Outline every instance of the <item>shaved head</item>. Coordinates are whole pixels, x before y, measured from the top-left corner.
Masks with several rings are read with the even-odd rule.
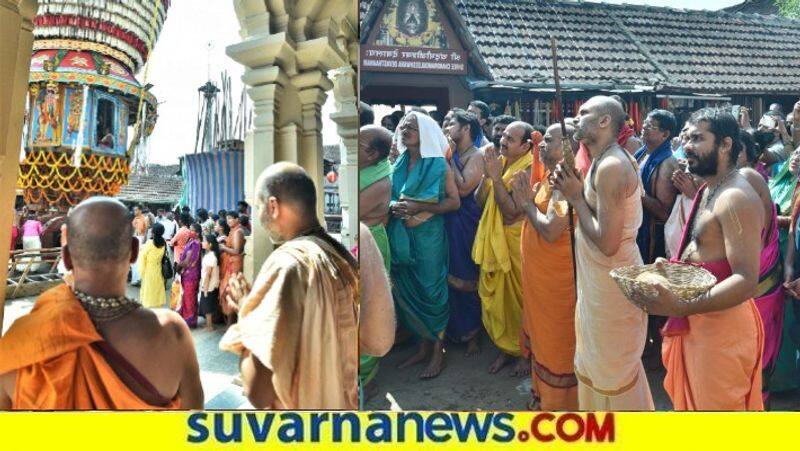
[[[311,233],[331,245],[354,268],[358,267],[357,261],[344,246],[320,228],[316,211],[316,190],[314,182],[305,170],[295,163],[280,162],[267,167],[261,174],[256,183],[257,198],[256,203],[260,223],[267,232],[272,243],[278,245],[303,233]]]
[[[561,126],[559,122],[552,124],[547,128],[545,136],[549,135],[555,137],[555,139],[559,140],[563,139],[562,134]],[[575,127],[570,123],[565,123],[566,134],[565,138],[569,140],[571,147],[576,151],[578,147],[578,142],[573,139],[573,136],[575,132]]]
[[[381,126],[372,125],[368,125],[360,128],[359,135],[359,148],[363,148],[365,152],[376,152],[376,161],[380,160],[389,156],[391,149],[393,136],[387,129]],[[363,156],[359,153],[359,157]]]
[[[562,136],[562,131],[560,123],[554,123],[547,128],[542,141],[539,146],[540,152],[540,160],[546,165],[549,170],[553,170],[558,163],[563,159]],[[578,143],[573,138],[575,128],[570,124],[566,124],[566,130],[567,134],[566,139],[568,139],[574,153],[578,148]]]
[[[608,140],[612,137],[616,138],[625,122],[626,114],[621,104],[616,100],[610,97],[604,96],[595,96],[590,99],[580,107],[578,114],[575,121],[575,139],[586,143],[597,142],[600,140]]]
[[[128,217],[128,211],[122,203],[115,199],[98,196],[86,200],[77,205],[69,214],[66,221],[67,229],[67,244],[74,266],[82,266],[95,264],[128,262],[131,256],[131,245],[133,234],[132,224]]]
[[[561,127],[560,123],[555,123],[550,125],[547,129],[547,133],[552,133],[557,131],[558,135],[561,136]],[[567,138],[571,139],[573,134],[574,134],[575,130],[574,126],[570,123],[565,123],[565,127],[567,134]]]
[[[596,111],[600,116],[609,115],[611,118],[611,125],[615,133],[619,133],[619,131],[625,123],[626,114],[622,105],[620,102],[613,98],[604,96],[595,96],[588,103],[596,99]]]
[[[292,205],[300,209],[300,213],[316,217],[316,189],[313,181],[304,169],[297,164],[286,162],[280,162],[267,167],[259,177],[256,186],[258,196],[265,201],[273,196],[280,202]]]

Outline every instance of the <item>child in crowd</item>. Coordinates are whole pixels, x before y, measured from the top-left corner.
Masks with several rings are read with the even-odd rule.
[[[219,263],[220,255],[219,243],[215,234],[206,234],[203,238],[202,247],[204,251],[204,255],[202,259],[201,270],[199,314],[205,316],[206,322],[205,330],[209,331],[214,331],[213,318],[218,312]]]

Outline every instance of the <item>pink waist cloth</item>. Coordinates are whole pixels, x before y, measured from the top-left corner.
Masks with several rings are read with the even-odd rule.
[[[779,232],[777,226],[777,212],[776,205],[772,204],[771,227],[762,233],[762,239],[768,242],[762,250],[760,260],[759,287],[756,293],[761,295],[755,299],[755,304],[760,314],[764,329],[764,348],[762,362],[764,368],[771,368],[777,359],[780,347],[784,309],[784,300],[785,294],[781,285],[782,267],[780,260]]]
[[[718,283],[729,277],[732,273],[729,262],[725,259],[709,262],[695,263],[681,262],[680,257],[690,240],[690,233],[693,222],[699,206],[699,200],[701,199],[706,188],[705,184],[698,189],[696,194],[688,217],[683,232],[681,241],[677,255],[670,260],[673,263],[687,264],[701,267],[712,273],[716,278]],[[662,336],[686,335],[689,331],[689,322],[687,317],[669,317],[661,331]]]
[[[728,277],[733,273],[727,260],[719,260],[711,262],[695,263],[691,263],[683,262],[675,258],[670,261],[674,263],[684,264],[702,267],[712,273],[717,279],[717,284]],[[662,336],[669,336],[684,335],[689,332],[689,321],[687,317],[669,317],[661,331]]]
[[[678,259],[688,243],[690,230],[694,217],[697,213],[698,200],[702,198],[705,185],[698,190],[691,208],[691,212],[684,228],[678,255],[669,261],[676,263],[690,264],[704,268],[716,276],[718,284],[732,275],[732,270],[727,260],[719,260],[711,262],[697,263],[689,263],[683,262]],[[765,228],[761,231],[761,239],[764,240],[766,233],[770,243],[762,249],[761,254],[759,277],[763,276],[771,270],[780,256],[780,249],[778,239],[778,212],[774,203],[772,209],[772,225],[769,229]],[[779,300],[783,295],[783,290],[779,288],[774,292],[756,299],[757,306],[767,329],[766,324],[776,322],[767,320],[772,317],[782,316],[774,313],[779,307],[783,311],[782,304]],[[689,332],[689,320],[685,318],[670,317],[667,321],[660,333],[665,337],[677,335],[683,335]],[[767,343],[767,348],[775,347]],[[770,354],[775,354],[774,350],[770,350]]]
[[[688,243],[690,228],[694,217],[697,213],[698,203],[706,186],[702,186],[698,191],[685,226],[678,255],[670,261],[674,263],[690,264],[704,268],[716,276],[717,284],[729,277],[733,273],[727,260],[699,263],[688,263],[680,261],[679,257]],[[775,263],[780,257],[777,224],[777,212],[776,207],[773,203],[772,209],[771,228],[763,229],[761,235],[763,241],[765,234],[769,233],[769,244],[763,248],[760,257],[760,277],[770,271]],[[685,335],[689,330],[688,318],[670,317],[667,321],[661,332],[663,336]],[[776,309],[765,304],[775,304],[774,300],[783,294],[780,289],[768,296],[763,296],[760,303],[756,299],[756,304],[762,314],[762,320],[774,315],[765,315],[766,311]]]

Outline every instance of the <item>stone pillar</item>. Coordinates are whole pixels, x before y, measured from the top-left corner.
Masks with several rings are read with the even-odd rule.
[[[254,104],[254,116],[253,120],[254,128],[245,143],[245,177],[244,184],[246,201],[252,206],[253,210],[252,214],[253,220],[252,234],[248,238],[245,246],[244,269],[245,276],[252,281],[261,265],[273,248],[264,229],[257,224],[258,220],[255,201],[257,194],[254,190],[256,180],[264,168],[274,163],[276,154],[270,150],[276,148],[276,125],[279,102],[278,98],[281,92],[280,85],[274,83],[263,85],[248,89],[248,93]]]
[[[281,154],[280,148],[287,132],[284,128],[289,122],[300,122],[289,110],[296,109],[295,90],[291,85],[290,77],[296,75],[295,52],[292,40],[286,33],[285,13],[274,12],[265,0],[234,0],[233,4],[241,26],[240,33],[243,41],[226,47],[227,55],[246,68],[242,80],[249,88],[248,94],[254,104],[254,131],[245,146],[245,198],[255,208],[255,183],[257,178],[266,167],[274,163]],[[244,274],[249,280],[253,279],[273,248],[264,229],[257,222],[257,212],[253,211],[253,232],[245,245]]]
[[[7,277],[7,262],[9,257],[10,239],[10,229],[13,219],[12,213],[14,205],[21,139],[23,124],[33,38],[33,27],[32,20],[39,6],[35,0],[0,0],[0,67],[0,295],[0,334],[2,334],[3,315]]]
[[[300,89],[299,95],[301,104],[302,116],[302,134],[301,149],[297,163],[304,167],[316,184],[317,192],[317,214],[322,224],[324,220],[324,196],[323,181],[324,175],[321,109],[327,98],[326,92],[332,88],[332,84],[321,71],[313,71],[294,78],[295,85]]]
[[[356,72],[351,66],[346,66],[330,71],[328,75],[333,82],[333,89],[336,111],[331,114],[331,118],[337,125],[338,133],[341,139],[340,147],[341,157],[339,180],[339,192],[342,211],[342,242],[349,250],[357,243],[359,226],[358,221],[358,133],[359,126],[358,119],[356,88]]]
[[[300,149],[300,129],[296,123],[292,122],[281,127],[279,134],[280,137],[278,149],[280,153],[276,152],[274,159],[275,162],[284,161],[297,162]]]

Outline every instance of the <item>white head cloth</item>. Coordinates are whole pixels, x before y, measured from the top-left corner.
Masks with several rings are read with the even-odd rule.
[[[444,157],[449,145],[447,140],[437,122],[432,118],[426,114],[415,111],[411,111],[405,116],[413,115],[416,117],[418,125],[421,157],[425,158]],[[402,141],[402,133],[398,124],[394,138],[398,152],[402,153],[406,151],[406,147]]]

